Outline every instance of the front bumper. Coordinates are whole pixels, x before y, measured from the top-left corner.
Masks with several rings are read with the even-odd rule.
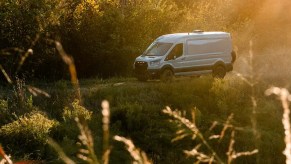
[[[146,62],[140,62],[138,61],[134,63],[134,72],[136,77],[145,76],[146,76],[152,79],[159,78],[160,74],[160,70],[158,69],[148,69],[148,63]]]
[[[152,79],[156,79],[160,77],[160,70],[158,69],[148,69],[148,71],[147,71],[149,75]]]
[[[142,76],[146,76],[151,79],[158,79],[160,76],[160,70],[156,69],[152,69],[142,70],[143,71],[136,69],[134,71],[136,77]]]

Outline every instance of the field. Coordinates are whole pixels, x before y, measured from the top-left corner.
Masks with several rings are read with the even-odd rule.
[[[130,157],[121,144],[113,140],[111,136],[120,135],[129,138],[134,142],[136,146],[142,149],[154,163],[193,163],[195,158],[187,158],[183,151],[193,149],[201,140],[192,140],[190,134],[179,141],[171,142],[177,136],[176,131],[184,128],[173,122],[172,118],[166,115],[162,111],[166,106],[181,111],[184,117],[192,120],[191,112],[195,113],[195,124],[206,138],[220,133],[229,116],[233,114],[232,124],[236,132],[234,149],[238,152],[246,152],[258,149],[258,153],[251,156],[245,156],[235,159],[235,163],[253,163],[257,160],[261,163],[283,163],[285,159],[282,153],[284,146],[284,135],[281,123],[282,111],[279,101],[274,97],[267,97],[264,93],[269,86],[268,82],[258,81],[253,88],[232,72],[223,80],[215,80],[210,76],[203,76],[199,78],[184,77],[178,78],[173,83],[163,83],[159,81],[151,81],[143,83],[137,81],[133,78],[116,78],[104,80],[98,79],[80,80],[81,100],[82,107],[76,102],[70,105],[74,100],[75,91],[69,81],[61,81],[54,83],[35,83],[30,85],[41,88],[49,94],[50,98],[43,96],[34,97],[24,90],[25,83],[20,84],[14,90],[3,87],[1,94],[1,112],[3,113],[7,110],[18,115],[24,111],[34,113],[40,113],[44,115],[43,121],[51,126],[46,132],[45,127],[30,127],[12,132],[8,128],[16,128],[17,124],[10,124],[0,130],[1,141],[8,153],[19,159],[41,159],[55,164],[56,154],[45,143],[45,137],[49,136],[56,140],[70,157],[74,159],[78,149],[77,143],[79,131],[73,120],[73,116],[85,116],[91,130],[98,156],[102,155],[102,128],[101,101],[107,99],[110,103],[111,114],[110,123],[110,143],[112,150],[110,157],[110,163],[130,163]],[[231,130],[227,129],[222,139],[213,139],[208,141],[217,153],[226,162]],[[7,114],[1,121],[2,126],[8,120],[18,120],[11,114]],[[209,130],[214,122],[220,123],[213,129]],[[253,119],[256,123],[256,137],[254,133]],[[252,105],[252,96],[256,101],[256,107]],[[202,148],[206,154],[208,149]],[[52,119],[54,123],[47,121]],[[6,101],[7,106],[3,105]]]

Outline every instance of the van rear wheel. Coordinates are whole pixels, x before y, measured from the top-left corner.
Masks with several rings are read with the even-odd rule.
[[[166,82],[171,82],[173,80],[174,76],[173,71],[169,69],[164,69],[166,70],[163,70],[160,76],[161,81]]]
[[[213,69],[213,73],[212,74],[214,78],[223,79],[225,77],[226,73],[226,68],[223,66],[219,65],[217,66]]]

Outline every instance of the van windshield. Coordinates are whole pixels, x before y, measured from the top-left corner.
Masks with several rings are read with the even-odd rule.
[[[172,43],[165,43],[159,42],[155,42],[153,43],[152,43],[144,53],[143,55],[146,56],[164,56],[172,46],[174,44]]]

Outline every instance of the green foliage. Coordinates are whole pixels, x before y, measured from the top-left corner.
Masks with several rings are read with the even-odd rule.
[[[75,100],[72,104],[72,108],[66,107],[64,109],[63,117],[64,121],[71,121],[75,119],[76,118],[80,118],[86,120],[86,121],[91,120],[92,114],[92,112],[87,110],[87,109],[80,105],[78,100]]]
[[[198,116],[196,122],[198,127],[205,136],[209,136],[209,129],[214,121],[224,122],[231,113],[235,114],[233,125],[241,129],[235,137],[237,151],[255,150],[251,125],[252,109],[251,94],[251,87],[246,83],[237,77],[233,76],[228,76],[222,80],[213,80],[208,76],[194,79],[188,78],[177,79],[172,83],[166,84],[155,81],[144,83],[140,83],[132,81],[125,81],[123,85],[118,86],[105,82],[95,91],[91,91],[84,95],[84,98],[86,106],[98,106],[102,99],[107,99],[111,102],[111,125],[113,133],[128,136],[135,142],[137,146],[146,151],[150,158],[159,163],[170,163],[174,161],[177,163],[190,163],[191,159],[184,159],[183,150],[189,150],[193,148],[195,144],[191,139],[184,138],[180,143],[170,143],[174,136],[177,127],[168,123],[166,118],[161,115],[161,110],[167,105],[174,109],[180,109],[190,121],[192,119],[191,112],[196,107],[196,112]],[[258,130],[264,140],[269,140],[271,136],[279,134],[282,139],[283,135],[282,128],[274,128],[280,126],[280,107],[273,103],[269,103],[266,97],[261,93],[267,86],[260,82],[260,85],[256,85],[256,94],[254,95],[258,100],[258,112],[256,116],[258,120]],[[228,150],[229,134],[219,143],[209,141],[213,147],[222,157],[226,154],[220,150]],[[259,158],[265,162],[264,157],[268,154],[269,144],[265,143],[260,143],[259,151],[263,150],[263,155],[258,154]],[[271,146],[276,150],[283,150],[284,143],[278,136],[276,142]],[[254,157],[237,158],[237,163],[254,162]],[[213,134],[219,134],[221,130],[221,126],[213,131]],[[284,159],[282,155],[276,159],[281,161]],[[95,86],[97,82],[91,82]],[[277,151],[277,154],[281,154],[281,151]],[[182,152],[180,154],[174,152]]]
[[[215,99],[217,103],[218,109],[219,107],[220,112],[226,116],[230,115],[232,112],[238,110],[242,104],[249,101],[251,106],[250,97],[252,95],[249,95],[250,87],[244,83],[245,82],[237,78],[233,77],[234,78],[223,79],[225,80],[219,80],[221,79],[214,80],[212,87],[210,91],[215,95]]]
[[[6,113],[8,109],[8,102],[4,100],[0,99],[0,113]]]
[[[8,101],[0,99],[0,115],[1,119],[0,121],[0,125],[4,125],[2,124],[6,123],[10,121],[10,115],[8,105]]]
[[[66,106],[68,106],[75,100],[74,91],[71,86],[69,81],[68,81],[61,80],[53,83],[49,83],[49,85],[45,87],[41,88],[50,94],[51,98],[47,99],[49,98],[42,96],[33,97],[34,104],[43,104],[40,106],[44,107],[45,105],[45,109],[44,109],[49,116],[53,116],[55,118],[60,121],[63,120],[63,114],[65,105]]]
[[[100,103],[105,99],[110,101],[111,116],[110,123],[110,136],[121,135],[132,139],[137,146],[146,152],[150,159],[157,163],[193,163],[192,159],[186,158],[182,150],[191,150],[197,143],[191,140],[191,138],[185,138],[178,142],[171,142],[176,137],[175,132],[180,128],[168,122],[168,118],[160,112],[165,106],[169,106],[173,109],[179,109],[187,119],[192,120],[191,114],[194,109],[197,116],[195,121],[197,126],[204,135],[208,137],[213,134],[218,134],[222,131],[220,125],[209,134],[209,128],[213,123],[213,121],[224,122],[232,112],[234,115],[233,125],[240,129],[235,138],[235,148],[238,152],[254,149],[254,144],[250,118],[252,117],[251,89],[249,85],[238,78],[234,76],[228,76],[222,80],[214,80],[208,76],[197,78],[178,78],[172,83],[162,83],[158,81],[150,81],[146,83],[140,83],[132,79],[116,79],[105,80],[91,79],[80,81],[83,103],[81,106],[77,101],[71,103],[74,99],[70,98],[73,92],[67,81],[61,81],[56,84],[48,83],[46,89],[51,95],[51,99],[38,97],[33,98],[33,105],[48,113],[50,117],[59,120],[60,125],[55,128],[51,129],[51,137],[55,139],[69,156],[76,160],[75,155],[79,148],[75,143],[78,141],[77,137],[79,133],[78,129],[73,121],[73,118],[80,115],[86,118],[89,118],[88,123],[94,139],[95,151],[99,157],[102,153],[102,119]],[[282,139],[284,135],[281,123],[281,114],[280,106],[262,94],[267,85],[260,81],[256,86],[257,112],[256,116],[257,122],[257,129],[261,135],[261,139],[258,157],[263,161],[280,161],[284,161],[284,157],[281,153],[284,147],[284,143]],[[110,142],[114,148],[110,157],[110,162],[117,163],[121,160],[129,161],[130,159],[124,150],[122,144],[111,141]],[[224,140],[219,143],[210,141],[210,143],[214,150],[218,152],[221,157],[226,155],[220,150],[227,150],[230,136],[226,135]],[[11,153],[22,157],[24,153],[35,152],[35,149],[28,147],[18,152],[13,152],[12,150],[21,150],[17,147],[11,147]],[[49,153],[47,149],[41,149],[41,153],[36,156],[46,160],[55,159],[55,156]],[[254,163],[254,157],[244,157],[236,160],[237,163]],[[4,146],[11,144],[7,144],[10,138],[1,138]],[[22,139],[13,138],[13,143],[22,141]],[[8,101],[8,110],[11,110],[12,107]],[[8,116],[13,117],[12,122],[18,119],[11,115]]]
[[[225,0],[198,1],[156,0],[131,1],[105,0],[100,1],[88,0],[70,1],[44,0],[29,0],[17,1],[3,0],[0,4],[0,37],[0,58],[0,63],[8,74],[13,77],[15,73],[22,74],[28,77],[35,77],[47,80],[61,79],[69,76],[67,69],[53,47],[53,40],[60,40],[64,47],[66,52],[74,57],[79,77],[110,77],[118,75],[131,75],[132,63],[137,56],[141,54],[154,39],[164,34],[178,32],[190,32],[197,29],[216,31],[227,31],[232,33],[235,50],[239,49],[241,53],[247,50],[247,44],[251,39],[256,41],[256,47],[260,52],[270,45],[286,45],[289,40],[283,35],[277,36],[289,27],[285,17],[277,17],[281,14],[274,14],[264,22],[266,13],[272,6],[271,2],[264,1],[265,5],[259,5],[264,2],[253,1]],[[33,55],[24,55],[29,50],[33,50]],[[19,73],[18,68],[20,63],[22,67]],[[280,10],[284,13],[289,10]],[[26,59],[24,65],[22,60]]]
[[[13,85],[13,95],[9,95],[8,100],[9,107],[9,111],[10,113],[14,113],[19,116],[24,114],[38,109],[33,103],[33,98],[31,94],[27,91],[27,86],[25,83],[25,79],[19,79],[17,76],[16,79],[16,83],[17,84]]]
[[[73,156],[78,152],[79,148],[79,146],[75,144],[78,140],[76,139],[80,132],[76,124],[75,119],[78,118],[84,121],[91,122],[93,116],[93,112],[88,110],[84,106],[80,105],[79,100],[75,100],[68,106],[66,105],[63,109],[62,118],[60,121],[60,126],[58,126],[58,128],[53,131],[52,136],[58,141],[65,152],[74,157],[71,158],[78,160],[77,159],[77,158]],[[59,84],[58,87],[63,87],[63,86]],[[96,142],[97,142],[101,141],[97,139]],[[64,85],[65,82],[60,83]],[[101,142],[100,144],[97,145],[101,145]]]
[[[56,121],[47,118],[44,114],[37,111],[33,111],[24,115],[20,117],[16,120],[8,124],[4,125],[0,128],[0,138],[3,144],[10,148],[11,153],[13,150],[13,154],[19,155],[23,153],[31,154],[34,158],[42,156],[45,151],[45,147],[47,138],[52,129],[57,127],[60,124]]]
[[[76,61],[77,68],[80,76],[85,77],[100,76],[105,77],[117,75],[126,75],[130,74],[133,60],[137,56],[157,37],[166,33],[170,33],[175,26],[180,13],[176,11],[175,5],[163,0],[159,3],[148,0],[142,1],[138,4],[130,1],[126,4],[123,5],[115,1],[98,1],[82,0],[72,11],[72,15],[68,17],[71,21],[64,20],[62,26],[62,42],[69,53],[73,55]]]
[[[49,133],[51,128],[52,128],[58,124],[56,121],[48,119],[42,114],[38,112],[32,112],[20,117],[19,119],[13,122],[8,124],[1,127],[0,131],[0,135],[3,136],[14,138],[22,139],[23,142],[25,139],[31,139],[36,140],[36,141],[41,143],[45,141],[46,139],[47,134]]]
[[[0,55],[2,59],[0,63],[4,68],[8,75],[13,77],[20,71],[18,66],[23,65],[23,69],[19,72],[27,77],[32,77],[35,75],[41,76],[50,74],[50,70],[54,70],[54,67],[49,67],[44,71],[42,66],[48,61],[45,60],[59,62],[55,58],[54,52],[48,43],[47,38],[51,33],[52,28],[59,23],[59,18],[63,11],[60,7],[61,2],[56,0],[28,0],[18,1],[2,0],[0,6],[0,21],[2,22],[0,26],[1,29],[0,34],[0,48],[1,50]],[[27,57],[30,59],[26,64],[23,63]],[[58,75],[49,75],[53,77]],[[31,56],[32,52],[34,55]]]

